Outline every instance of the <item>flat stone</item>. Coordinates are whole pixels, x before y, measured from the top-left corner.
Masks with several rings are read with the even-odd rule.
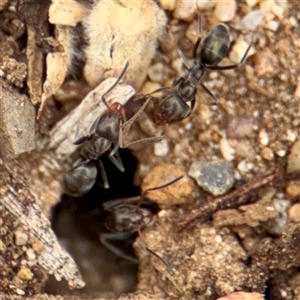
[[[189,171],[189,175],[195,179],[200,187],[216,196],[221,195],[225,193],[233,186],[234,180],[233,173],[230,164],[224,161],[217,161],[213,162],[205,161],[195,161],[191,166]]]

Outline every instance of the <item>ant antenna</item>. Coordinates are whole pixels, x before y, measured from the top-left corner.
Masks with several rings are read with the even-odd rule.
[[[109,110],[110,108],[110,107],[105,98],[105,94],[106,95],[112,91],[119,83],[126,72],[128,68],[129,64],[129,61],[127,61],[124,68],[116,81],[102,96],[101,99],[102,101]]]
[[[140,230],[138,230],[138,232],[140,239],[142,245],[144,249],[145,249],[151,254],[160,260],[165,266],[168,271],[171,275],[175,275],[174,268],[174,266],[170,263],[165,260],[155,252],[146,246],[145,240],[144,239],[141,234]]]
[[[171,185],[182,179],[185,176],[183,175],[180,176],[169,182],[160,186],[155,187],[151,188],[150,188],[146,190],[141,194],[140,199],[137,205],[137,209],[139,208],[142,202],[145,198],[147,193],[151,191],[162,189]]]

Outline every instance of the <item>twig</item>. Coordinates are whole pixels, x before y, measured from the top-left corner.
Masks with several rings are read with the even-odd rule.
[[[249,195],[270,184],[279,179],[279,173],[278,169],[274,168],[269,170],[261,176],[255,178],[241,187],[227,194],[207,201],[207,204],[195,210],[191,213],[186,214],[179,222],[179,228],[178,232],[182,232],[187,229],[191,227],[195,222],[200,222],[206,220],[216,211],[234,207],[244,204],[247,200]]]

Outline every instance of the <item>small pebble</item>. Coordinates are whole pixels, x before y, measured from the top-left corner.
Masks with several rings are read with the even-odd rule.
[[[270,20],[266,25],[266,28],[275,32],[276,32],[279,26],[279,22],[278,22],[274,20]]]
[[[275,152],[277,156],[282,157],[284,157],[286,155],[286,151],[282,149],[283,150],[279,150]]]
[[[298,22],[295,18],[295,16],[294,18],[293,16],[289,18],[289,24],[293,27],[298,27]]]
[[[223,22],[227,22],[231,20],[235,15],[236,9],[236,2],[233,0],[229,1],[223,1],[217,2],[214,11],[214,15],[219,21]]]
[[[245,0],[246,3],[248,7],[253,7],[257,4],[257,0]]]
[[[29,260],[33,260],[37,257],[36,256],[34,252],[33,249],[28,249],[26,252],[27,259]]]
[[[300,140],[297,140],[293,145],[291,148],[290,152],[287,159],[287,173],[299,172],[300,170]]]
[[[230,116],[228,120],[227,131],[227,133],[228,137],[233,138],[237,138],[250,137],[253,132],[254,121],[253,118],[250,118],[238,116]]]
[[[16,289],[16,293],[19,295],[25,295],[25,292],[21,289]]]
[[[244,160],[240,162],[237,167],[240,172],[244,174],[248,172],[249,172],[250,168],[249,169],[249,164]]]
[[[278,213],[278,216],[272,221],[274,222],[273,227],[269,229],[271,233],[279,235],[282,234],[283,231],[286,224],[288,220],[288,209],[290,205],[290,201],[280,199],[276,199],[276,197],[273,201],[275,207]]]
[[[266,0],[262,1],[260,1],[259,6],[262,9],[268,12],[271,12],[272,8],[273,5],[275,4],[274,1]]]
[[[232,186],[234,182],[233,172],[231,166],[227,162],[223,161],[210,162],[208,161],[194,161],[189,170],[189,175],[195,179],[200,187],[216,196],[221,195],[227,192]]]
[[[15,234],[15,242],[17,246],[21,246],[26,245],[27,241],[28,241],[28,237],[25,233],[18,231],[16,231]]]
[[[160,7],[165,10],[172,11],[174,10],[176,2],[175,4],[175,0],[159,0]]]
[[[299,81],[298,85],[295,91],[295,98],[296,96],[299,100],[300,98],[300,81]]]
[[[272,13],[281,20],[283,19],[284,15],[284,8],[274,3],[271,8]]]
[[[157,64],[154,64],[149,68],[148,75],[150,79],[154,82],[162,82],[168,79],[169,77],[168,70],[164,64],[160,63],[155,63]]]
[[[32,238],[30,241],[31,246],[34,251],[39,254],[44,251],[45,247],[44,243],[42,241],[35,238]]]
[[[259,135],[259,139],[261,144],[265,146],[268,145],[269,141],[269,137],[266,131],[264,130],[266,129],[262,129],[261,131],[260,129]]]
[[[230,146],[227,139],[226,138],[222,138],[224,139],[221,139],[219,144],[220,148],[220,150],[225,160],[230,161],[232,161],[235,157],[235,149]]]
[[[240,63],[241,60],[247,49],[249,45],[248,43],[243,40],[239,39],[237,40],[236,40],[229,54],[229,58],[232,62],[236,64]],[[251,47],[247,55],[247,58],[255,53],[255,50]]]
[[[268,147],[264,147],[261,151],[261,156],[265,159],[269,161],[273,160],[274,156],[274,154],[272,150]]]
[[[166,139],[165,139],[161,140],[161,141],[154,144],[154,152],[155,156],[165,156],[169,151],[169,147],[168,140]]]
[[[294,222],[299,223],[300,221],[300,204],[298,203],[295,204],[289,208],[289,217],[292,222]]]
[[[211,9],[215,6],[215,2],[214,1],[206,0],[198,0],[197,2],[197,6],[199,10],[206,10]]]
[[[195,1],[187,0],[177,0],[175,9],[173,13],[173,18],[183,20],[189,22],[193,20],[197,13],[197,11],[198,9]]]
[[[289,197],[295,198],[300,196],[300,181],[295,181],[297,182],[292,182],[287,184],[286,188],[286,192]]]
[[[275,76],[278,73],[279,69],[279,65],[277,56],[272,52],[270,48],[266,48],[261,51],[257,53],[254,57],[255,68],[255,72],[258,77],[271,78]]]
[[[265,14],[264,10],[258,9],[260,10],[254,10],[252,11],[242,18],[242,19],[235,27],[236,29],[241,30],[250,31],[254,31],[263,19]]]
[[[33,276],[33,273],[30,271],[31,270],[25,267],[22,267],[17,274],[17,277],[20,278],[20,279],[25,281],[32,280]]]
[[[296,133],[292,132],[294,131],[290,129],[287,129],[286,135],[286,139],[291,142],[295,142],[297,136]]]

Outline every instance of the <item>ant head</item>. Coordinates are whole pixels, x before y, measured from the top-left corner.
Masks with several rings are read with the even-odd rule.
[[[153,220],[153,215],[150,210],[145,208],[141,208],[136,205],[124,204],[115,206],[109,215],[106,219],[104,223],[107,229],[113,232],[123,233],[127,233],[139,231],[139,230],[152,224]]]

